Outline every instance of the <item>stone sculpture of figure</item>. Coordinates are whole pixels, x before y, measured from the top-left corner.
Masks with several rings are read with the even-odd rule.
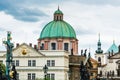
[[[87,48],[86,50],[85,48],[84,56],[86,57]]]
[[[80,74],[81,80],[84,80],[84,68],[83,61],[81,61],[80,68]]]
[[[79,80],[90,80],[89,73],[86,67],[83,63],[83,61],[81,61],[80,70],[80,75],[81,79]]]
[[[114,76],[114,71],[112,71],[112,76]]]
[[[12,67],[13,74],[13,78],[11,79],[16,80],[17,80],[17,72],[14,64]]]
[[[81,50],[81,57],[83,53],[83,50]]]

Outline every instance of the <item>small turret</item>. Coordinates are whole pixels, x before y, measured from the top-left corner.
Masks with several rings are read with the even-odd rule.
[[[101,48],[100,36],[100,33],[99,35],[99,39],[97,45],[98,49],[97,47],[96,53],[99,53],[97,54],[102,53],[103,53],[103,50]]]

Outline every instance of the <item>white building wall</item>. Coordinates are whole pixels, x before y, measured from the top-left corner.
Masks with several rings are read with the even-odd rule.
[[[101,59],[101,65],[107,64],[106,63],[106,54],[102,54],[104,53],[100,54],[96,53],[95,55],[95,59],[98,61],[99,56]]]
[[[20,80],[27,80],[28,76],[28,73],[34,73],[36,74],[36,78],[44,78],[44,76],[43,67],[47,64],[47,60],[55,60],[55,66],[48,67],[48,73],[54,73],[55,75],[55,80],[67,80],[68,73],[69,67],[69,59],[68,55],[69,53],[64,51],[48,50],[50,51],[46,50],[47,51],[43,50],[38,52],[32,49],[25,45],[24,45],[20,47],[19,48],[14,50],[13,53],[13,60],[19,60],[19,66],[16,66],[16,67],[18,74],[19,72]],[[6,52],[2,53],[4,52],[0,52],[0,60],[3,60],[3,62],[6,66],[6,62],[5,61],[6,59],[5,54],[6,56]],[[36,66],[28,66],[28,60],[36,60]],[[22,54],[22,49],[26,49],[27,53],[26,55],[22,55],[21,52]]]

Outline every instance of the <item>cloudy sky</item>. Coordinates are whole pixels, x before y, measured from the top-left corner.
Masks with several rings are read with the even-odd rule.
[[[37,44],[37,39],[39,38],[42,28],[49,22],[53,20],[53,14],[55,10],[57,10],[59,4],[60,9],[64,14],[64,20],[70,24],[72,25],[76,32],[78,40],[79,40],[79,52],[81,48],[82,49],[89,49],[89,46],[92,54],[93,55],[97,47],[98,35],[99,32],[101,35],[102,49],[103,49],[105,53],[107,50],[113,42],[114,39],[117,46],[118,45],[120,44],[120,0],[1,0],[0,3],[0,50],[4,50],[5,49],[3,45],[2,44],[2,39],[5,38],[6,38],[7,31],[11,31],[12,33],[12,42],[17,43],[21,43],[25,42],[26,43],[30,43]]]

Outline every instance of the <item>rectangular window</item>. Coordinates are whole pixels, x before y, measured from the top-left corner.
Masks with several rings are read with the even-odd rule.
[[[52,61],[51,66],[55,66],[55,60],[50,60]]]
[[[47,76],[48,80],[50,79],[50,74],[47,74]]]
[[[55,80],[55,74],[51,73],[47,74],[47,76],[48,80]]]
[[[51,80],[55,80],[55,74],[51,74]]]
[[[31,66],[31,60],[28,60],[28,66]]]
[[[17,80],[19,80],[19,73],[17,73]]]
[[[64,43],[64,50],[68,51],[68,43]]]
[[[36,66],[36,61],[34,60],[32,60],[32,66]]]
[[[32,73],[32,80],[35,80],[35,73]]]
[[[51,43],[51,48],[52,50],[56,50],[56,43]]]
[[[47,60],[47,66],[50,66],[50,60]]]
[[[12,60],[12,65],[15,65],[15,60]]]
[[[47,66],[55,66],[55,60],[47,60]]]
[[[28,73],[28,80],[31,80],[31,73]]]
[[[16,66],[19,66],[19,60],[16,60]]]

